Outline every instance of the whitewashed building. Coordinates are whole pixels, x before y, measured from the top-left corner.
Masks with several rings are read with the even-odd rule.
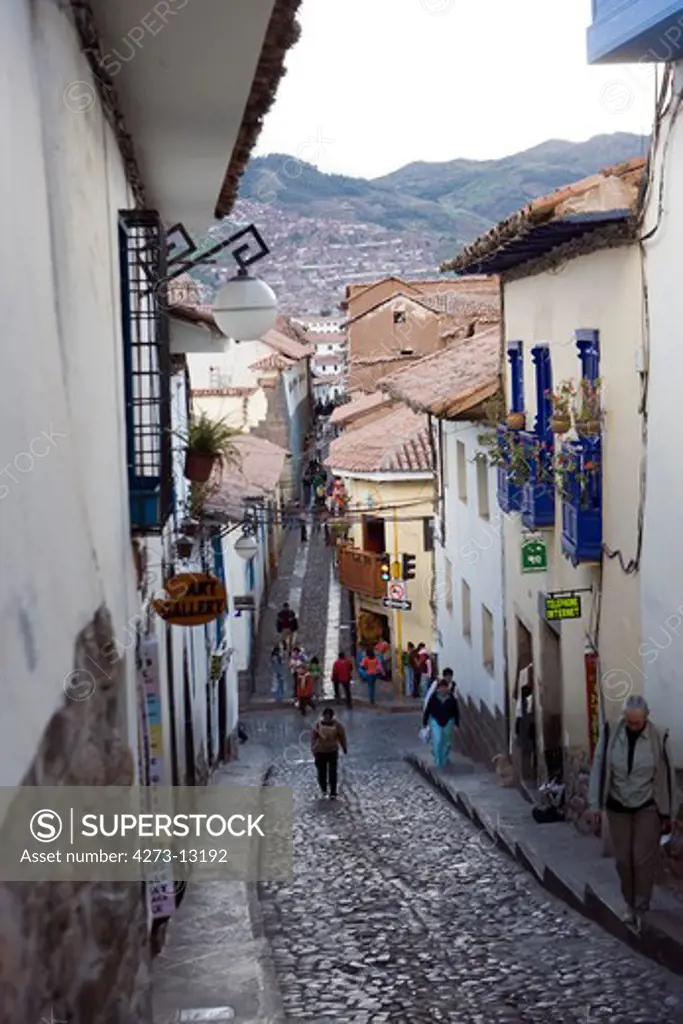
[[[533,748],[523,766],[529,783],[560,775],[567,785],[569,814],[580,819],[585,808],[587,774],[601,717],[615,717],[632,685],[630,663],[639,663],[640,627],[639,578],[630,563],[638,551],[640,361],[643,317],[640,257],[635,238],[635,214],[645,161],[635,159],[536,200],[474,242],[443,268],[465,273],[487,270],[500,275],[503,297],[506,367],[504,381],[509,429],[499,428],[498,506],[504,513],[506,647],[510,715],[513,720],[519,691],[526,680],[531,688],[531,714],[535,728],[526,735]],[[552,433],[553,395],[563,382],[590,388],[598,381],[598,411],[592,428],[581,429],[578,416],[559,433]],[[535,545],[531,562],[527,542]]]
[[[498,327],[451,344],[446,350],[424,358],[380,381],[382,392],[409,405],[411,409],[428,414],[435,424],[437,481],[434,514],[434,581],[432,597],[436,627],[436,648],[440,669],[452,667],[461,699],[463,747],[471,756],[489,763],[495,755],[508,750],[503,568],[503,516],[496,504],[496,477],[478,441],[484,404],[500,391],[500,331]]]
[[[683,3],[615,5],[603,0],[594,0],[592,24],[588,31],[588,58],[591,63],[664,65],[658,100],[639,231],[644,258],[643,279],[636,287],[647,301],[643,347],[638,359],[643,391],[642,404],[647,416],[647,441],[644,458],[645,486],[642,502],[642,542],[633,554],[639,570],[642,611],[641,643],[637,655],[626,666],[630,686],[645,693],[656,721],[671,730],[671,742],[677,768],[683,770],[683,693],[680,682],[683,647],[683,599],[679,588],[683,572],[683,549],[677,512],[683,502],[683,482],[676,463],[683,444],[683,431],[678,414],[683,358],[679,340],[683,311],[683,292],[679,285],[680,246],[683,235],[683,123],[681,94],[683,90]],[[628,83],[629,67],[620,66],[617,75]],[[623,301],[624,293],[613,296],[616,303]],[[642,450],[641,438],[636,439],[637,450]]]
[[[181,643],[154,612],[151,601],[166,573],[179,567],[172,482],[183,457],[170,432],[183,426],[187,384],[183,369],[170,361],[174,330],[163,302],[167,229],[181,221],[194,238],[231,209],[237,183],[282,69],[283,52],[296,36],[295,2],[255,0],[247,7],[193,5],[184,0],[149,7],[130,0],[63,3],[17,0],[0,9],[0,52],[7,82],[0,108],[4,152],[0,180],[7,205],[0,290],[5,316],[1,377],[9,383],[3,400],[0,559],[0,675],[3,680],[3,715],[0,724],[0,782],[4,785],[115,785],[200,780],[208,774],[207,724],[200,713],[215,636],[203,628],[186,630]],[[61,887],[59,898],[30,886],[0,887],[0,946],[25,952],[3,985],[3,1016],[12,1020],[66,1019],[133,1023],[149,1020],[149,929],[174,909],[172,891],[142,900],[140,884]],[[78,941],[81,954],[64,960],[60,944],[44,945],[57,924],[67,944]],[[176,705],[179,678],[196,690],[188,715]]]

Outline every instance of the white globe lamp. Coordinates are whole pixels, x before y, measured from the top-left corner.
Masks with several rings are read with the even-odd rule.
[[[275,325],[277,314],[277,299],[275,293],[263,280],[249,276],[246,270],[241,270],[236,276],[223,283],[216,296],[212,311],[215,322],[224,335],[237,341],[257,340]]]
[[[251,536],[241,536],[236,542],[234,546],[235,551],[243,560],[248,561],[257,555],[259,549],[259,545],[255,538]]]

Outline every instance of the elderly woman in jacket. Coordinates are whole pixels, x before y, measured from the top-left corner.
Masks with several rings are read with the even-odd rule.
[[[589,787],[589,805],[595,820],[606,810],[623,895],[628,908],[625,921],[639,932],[642,915],[648,911],[656,874],[661,834],[669,831],[677,810],[675,778],[667,744],[668,732],[663,734],[649,719],[649,709],[644,697],[632,695],[624,703],[622,717],[613,728],[605,724],[596,750]]]

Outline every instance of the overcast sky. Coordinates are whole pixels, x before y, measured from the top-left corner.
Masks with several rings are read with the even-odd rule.
[[[586,62],[585,31],[590,19],[591,0],[303,0],[301,11],[302,38],[286,59],[288,70],[260,138],[256,153],[285,152],[317,164],[321,170],[365,177],[379,176],[415,160],[436,161],[465,157],[477,159],[495,158],[523,150],[552,137],[580,141],[597,134],[624,131],[650,133],[654,103],[653,74],[649,68],[589,67]]]

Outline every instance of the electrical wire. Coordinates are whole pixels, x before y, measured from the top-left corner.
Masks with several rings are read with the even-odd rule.
[[[650,155],[645,182],[641,196],[639,227],[643,227],[647,206],[654,184],[655,163],[653,157],[658,148],[664,119],[669,117],[667,134],[662,148],[657,195],[657,208],[655,224],[649,231],[639,237],[641,284],[643,299],[643,355],[644,363],[641,375],[641,391],[638,412],[641,418],[641,451],[636,548],[634,557],[626,561],[621,551],[611,549],[603,543],[603,553],[608,560],[616,559],[622,572],[629,577],[640,570],[644,533],[647,480],[648,425],[648,403],[650,368],[651,330],[649,291],[647,280],[645,242],[651,240],[661,227],[664,214],[664,196],[666,185],[667,160],[675,123],[683,103],[683,88],[676,94],[673,89],[674,76],[672,66],[667,66],[656,103]]]

